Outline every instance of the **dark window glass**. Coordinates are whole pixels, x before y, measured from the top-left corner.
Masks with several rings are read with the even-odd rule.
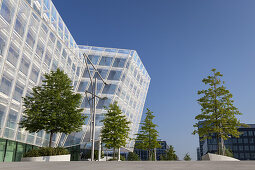
[[[122,71],[117,71],[114,70],[110,71],[108,78],[108,80],[120,80],[120,78]]]
[[[11,46],[10,46],[7,58],[7,62],[8,60],[12,65],[16,67],[18,61],[19,55],[19,50],[15,47],[14,46],[12,43]]]
[[[15,91],[14,89],[13,99],[14,99],[20,102],[22,97],[24,87],[21,85],[17,83],[16,82]]]
[[[89,58],[94,65],[96,65],[100,57],[101,56],[93,55],[88,55]],[[90,64],[90,63],[89,62],[89,64]]]
[[[15,30],[22,38],[23,36],[25,31],[26,21],[22,18],[20,14],[18,15],[17,16],[17,17],[15,25]]]
[[[108,84],[106,85],[105,85],[102,93],[105,94],[114,94],[115,91],[117,87],[117,85],[113,84]]]
[[[35,42],[34,35],[32,35],[32,34],[29,30],[28,32],[26,41],[29,46],[33,49],[34,47]]]
[[[88,82],[87,81],[83,82],[85,81],[81,81],[79,85],[78,90],[80,92],[85,92],[85,90],[87,86]]]
[[[123,68],[125,64],[126,60],[127,59],[119,58],[115,58],[114,62],[113,67],[118,67]]]
[[[243,146],[241,144],[239,147],[239,151],[243,151]]]
[[[2,78],[0,86],[0,91],[5,94],[8,95],[10,94],[12,83],[12,79],[5,77],[7,76],[2,76]]]
[[[111,57],[109,57],[103,56],[100,61],[99,65],[106,66],[110,66],[112,63],[113,58]]]
[[[97,70],[101,76],[104,80],[105,79],[107,75],[108,71],[107,69],[97,69]],[[95,73],[94,77],[98,77],[96,78],[100,79],[99,75],[98,74],[98,73]]]
[[[23,55],[21,62],[19,71],[20,70],[23,74],[27,75],[28,73],[29,68],[30,64],[30,62],[28,58],[24,56]]]
[[[9,0],[3,0],[0,12],[0,15],[10,24],[12,20],[14,11],[15,11],[15,7],[11,4]]]
[[[36,83],[39,75],[39,71],[37,67],[36,69],[36,66],[33,66],[32,71],[30,75],[30,79],[34,82]]]
[[[1,131],[3,124],[4,117],[6,112],[6,106],[5,106],[1,104],[0,105],[0,131]]]
[[[44,51],[44,44],[43,44],[40,42],[38,42],[36,50],[36,52],[40,58],[42,58]]]

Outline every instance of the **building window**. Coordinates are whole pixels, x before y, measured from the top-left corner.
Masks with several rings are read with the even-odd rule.
[[[240,159],[244,159],[244,153],[240,153]]]
[[[238,143],[242,143],[242,138],[238,138]]]
[[[21,100],[24,88],[25,87],[23,87],[17,83],[16,84],[14,92],[13,99],[14,99],[20,102]]]
[[[34,82],[36,83],[38,78],[39,73],[38,69],[34,66],[33,67],[30,75],[30,79]]]
[[[126,60],[127,59],[119,58],[115,58],[114,62],[113,67],[118,67],[123,68],[125,64]]]
[[[78,90],[80,92],[85,92],[85,90],[87,86],[88,82],[87,81],[83,82],[85,81],[81,81],[79,85]]]
[[[56,71],[57,69],[58,64],[57,60],[54,59],[53,62],[51,70]]]
[[[107,69],[97,69],[99,73],[102,77],[104,80],[106,78],[108,71]],[[99,79],[101,78],[99,76],[96,72],[94,76],[95,77]]]
[[[245,159],[249,160],[250,158],[250,153],[245,153]]]
[[[15,25],[15,28],[14,28],[17,33],[22,37],[23,37],[25,31],[26,21],[22,18],[21,14],[18,14],[17,17]]]
[[[110,71],[108,78],[108,80],[120,80],[120,78],[122,71],[117,71],[114,70]]]
[[[247,131],[243,131],[242,133],[244,134],[241,135],[246,136],[247,136]]]
[[[254,142],[254,138],[249,138],[249,143],[253,144]]]
[[[18,112],[14,111],[15,110],[10,109],[8,116],[7,122],[6,123],[6,127],[13,129],[15,129],[17,124],[17,118]]]
[[[114,94],[115,91],[117,87],[117,85],[113,84],[106,84],[104,87],[103,92],[101,93],[106,94]]]
[[[40,42],[38,42],[36,50],[37,55],[41,58],[42,58],[44,51],[44,44],[43,44]]]
[[[26,41],[29,46],[33,49],[35,41],[34,37],[35,37],[31,32],[31,30],[28,31],[28,32]]]
[[[254,145],[250,145],[250,150],[253,151],[255,150],[255,146]]]
[[[241,144],[239,147],[239,151],[243,151],[243,146]]]
[[[94,65],[96,65],[97,64],[100,57],[101,56],[93,55],[88,55],[89,58]],[[90,64],[90,63],[89,62],[89,64]]]
[[[245,145],[244,148],[245,151],[249,151],[249,146],[247,145]]]
[[[0,55],[3,55],[3,52],[5,47],[6,37],[4,35],[0,34]]]
[[[5,106],[1,104],[0,105],[0,131],[2,129],[4,117],[6,112],[6,106]]]
[[[90,70],[91,77],[93,75],[94,71],[94,69],[90,67],[88,72],[88,69],[86,68],[84,69],[83,76],[81,77],[89,78],[89,72]]]
[[[51,58],[49,52],[47,52],[45,56],[44,63],[49,67],[51,62]]]
[[[56,39],[55,35],[51,32],[50,33],[50,39],[52,42],[53,43],[54,43]]]
[[[111,57],[109,57],[103,56],[100,61],[99,65],[106,66],[110,66],[112,63],[113,58]]]
[[[103,106],[108,107],[112,99],[108,99],[110,98],[106,99],[99,99],[98,103],[97,104],[97,109],[102,109],[105,107]]]
[[[29,59],[26,59],[28,58],[23,55],[20,66],[20,69],[19,69],[23,74],[27,75],[28,73],[29,68],[30,64],[30,63]]]
[[[0,87],[0,91],[5,94],[8,95],[10,94],[12,83],[13,80],[9,78],[5,77],[7,76],[2,76],[1,84]]]
[[[19,50],[15,47],[14,46],[12,43],[11,46],[10,46],[7,58],[7,62],[8,60],[12,65],[16,67],[18,61],[19,55]]]
[[[253,131],[248,131],[248,135],[251,136],[253,136]]]
[[[237,143],[237,139],[236,138],[232,138],[232,142],[235,143]]]
[[[233,151],[237,151],[238,149],[236,145],[233,145]]]
[[[15,10],[15,8],[11,3],[9,0],[3,0],[2,5],[0,12],[1,16],[10,24],[12,20],[13,14]]]

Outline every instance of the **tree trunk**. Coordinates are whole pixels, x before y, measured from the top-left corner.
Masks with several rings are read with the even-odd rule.
[[[51,147],[52,143],[53,133],[51,130],[50,135],[49,147]]]
[[[220,149],[220,145],[219,136],[217,133],[216,137],[217,141],[217,147],[218,145],[217,149],[218,147],[217,151],[218,149],[218,154],[221,155],[220,151],[221,153]]]
[[[154,161],[157,161],[156,152],[156,148],[154,148]]]
[[[115,146],[113,149],[113,161],[115,158]]]
[[[224,142],[224,140],[221,136],[221,145],[222,155],[225,155]]]

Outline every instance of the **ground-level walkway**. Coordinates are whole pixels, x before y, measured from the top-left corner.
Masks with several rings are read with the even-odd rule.
[[[78,162],[42,162],[40,163],[20,162],[0,163],[0,170],[255,170],[255,161],[251,161],[229,162],[220,162],[198,161],[192,161],[188,162],[180,161],[169,161],[147,162],[143,161],[135,162],[131,162],[126,161],[120,162],[110,162],[112,161],[104,162],[91,162],[82,161]]]

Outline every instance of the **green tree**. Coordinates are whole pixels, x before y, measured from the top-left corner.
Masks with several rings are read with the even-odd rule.
[[[137,136],[136,140],[140,142],[137,142],[135,147],[139,149],[146,150],[148,151],[149,155],[149,160],[152,160],[153,154],[153,150],[156,148],[160,148],[161,146],[157,140],[158,136],[158,131],[155,129],[157,125],[153,123],[153,118],[155,117],[149,109],[147,107],[146,117],[144,120],[144,122],[140,123],[142,125],[141,128],[140,132],[137,135]]]
[[[31,95],[24,98],[23,106],[25,107],[24,111],[25,115],[23,120],[20,123],[20,127],[24,128],[30,132],[39,132],[40,130],[44,130],[51,135],[50,136],[49,147],[51,147],[53,134],[58,132],[60,133],[71,134],[69,133],[80,131],[86,117],[82,115],[82,109],[79,109],[81,99],[81,95],[73,92],[71,84],[72,82],[64,72],[57,68],[56,72],[50,72],[49,74],[45,74],[45,80],[43,80],[42,86],[37,86],[32,89]]]
[[[110,104],[104,119],[100,122],[103,122],[103,126],[101,132],[101,139],[104,144],[105,142],[105,147],[111,149],[109,148],[113,148],[113,159],[115,159],[115,151],[116,147],[117,149],[122,147],[126,145],[129,134],[130,129],[129,124],[132,123],[128,121],[126,117],[122,112],[117,104],[116,100],[113,104]]]
[[[169,161],[174,160],[178,160],[178,158],[176,154],[175,155],[175,151],[174,148],[171,144],[167,150],[166,149],[166,153],[167,154],[163,155],[163,160],[171,160]]]
[[[139,155],[137,155],[137,154],[133,152],[129,152],[128,155],[127,160],[130,161],[139,161],[140,159]]]
[[[186,153],[183,159],[186,161],[190,161],[191,159],[190,155],[188,154],[190,153]]]
[[[202,108],[200,114],[195,117],[199,122],[192,126],[198,129],[193,131],[193,134],[198,134],[201,138],[201,140],[210,139],[213,134],[215,134],[217,139],[218,147],[218,153],[224,156],[224,140],[227,140],[231,135],[237,138],[240,136],[240,132],[238,131],[238,127],[246,125],[240,123],[240,122],[236,117],[236,115],[241,115],[237,108],[233,105],[234,101],[232,99],[232,94],[226,88],[224,85],[224,81],[221,81],[221,77],[223,76],[220,72],[216,72],[216,69],[211,69],[213,75],[203,79],[202,81],[205,85],[209,85],[209,89],[198,91],[198,95],[203,95],[198,101]]]

